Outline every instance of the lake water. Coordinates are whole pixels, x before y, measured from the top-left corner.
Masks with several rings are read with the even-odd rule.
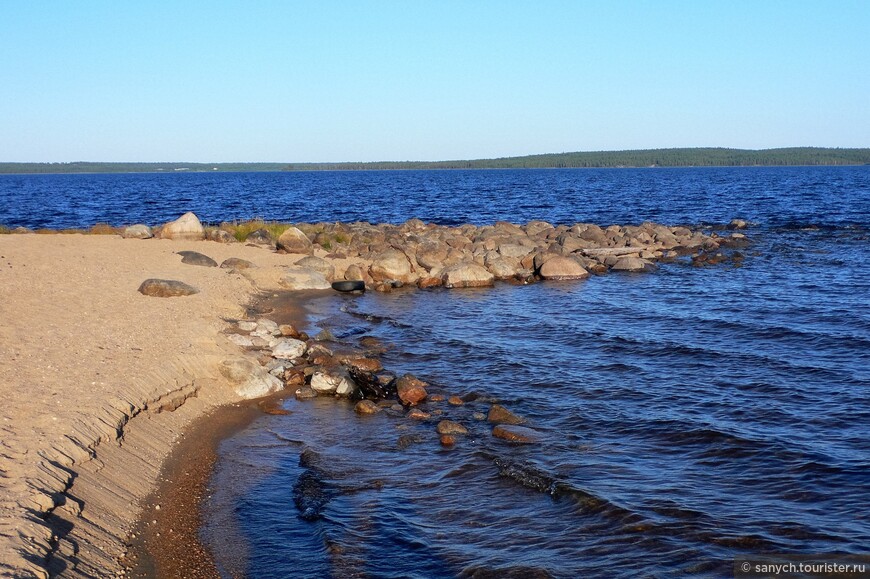
[[[710,224],[741,217],[754,223],[747,232],[754,242],[742,263],[698,268],[679,263],[665,264],[654,274],[608,275],[581,281],[475,290],[402,291],[356,297],[328,294],[309,303],[311,329],[328,328],[348,346],[370,335],[390,346],[381,359],[389,371],[412,373],[433,384],[430,391],[475,398],[462,406],[428,402],[424,407],[465,424],[471,432],[450,449],[440,446],[433,422],[417,422],[389,413],[357,418],[349,402],[287,400],[288,416],[264,416],[222,445],[202,533],[226,576],[277,577],[615,577],[729,576],[734,558],[760,553],[866,553],[870,544],[870,279],[870,167],[843,168],[746,168],[140,175],[0,176],[0,224],[78,228],[98,222],[158,224],[191,209],[208,221],[255,217],[280,220],[400,222],[412,217],[443,223],[545,220],[556,222]],[[473,418],[495,400],[526,419],[544,437],[540,444],[517,446],[492,438],[488,423]],[[303,518],[297,504],[300,494],[316,504],[318,516]]]

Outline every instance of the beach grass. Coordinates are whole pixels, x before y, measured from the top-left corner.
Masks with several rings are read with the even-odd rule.
[[[219,228],[230,232],[238,241],[242,242],[253,232],[260,229],[263,229],[269,232],[273,239],[277,239],[283,232],[291,226],[289,223],[285,223],[274,221],[266,221],[262,219],[253,219],[255,220],[244,221],[222,222]]]

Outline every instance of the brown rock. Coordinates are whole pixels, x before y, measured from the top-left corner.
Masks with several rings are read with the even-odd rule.
[[[313,253],[313,245],[309,239],[302,231],[295,227],[290,227],[279,236],[277,243],[277,248],[288,253],[296,253],[309,254]]]
[[[354,368],[363,372],[375,373],[383,369],[381,362],[377,359],[364,357],[355,357],[343,360],[343,364]]]
[[[492,433],[494,437],[506,440],[511,442],[524,443],[535,443],[540,442],[540,434],[536,431],[526,427],[521,426],[500,424],[494,427]]]
[[[155,297],[173,297],[186,296],[198,293],[198,289],[185,283],[174,280],[152,279],[144,280],[137,290],[144,295]]]
[[[452,396],[448,398],[448,404],[456,406],[460,406],[464,404],[464,402],[460,397],[456,396]]]
[[[300,339],[300,332],[293,326],[289,324],[281,324],[278,329],[282,336],[296,339]]]
[[[397,280],[407,283],[413,280],[411,263],[403,252],[394,249],[390,249],[376,256],[370,267],[370,273],[373,280],[377,282],[381,282],[391,280]]]
[[[587,278],[589,274],[579,263],[570,257],[560,256],[556,256],[549,259],[541,265],[539,272],[542,278],[550,280],[573,280]]]
[[[364,415],[369,415],[377,413],[381,411],[381,408],[375,403],[370,400],[361,400],[355,405],[354,410],[357,414]]]
[[[521,418],[502,406],[494,403],[490,408],[487,417],[487,421],[494,423],[517,425],[524,423],[525,421]]]
[[[446,446],[451,446],[455,445],[456,441],[455,437],[452,435],[444,434],[440,436],[440,441],[441,445]]]
[[[409,374],[406,374],[397,380],[396,386],[399,399],[405,404],[410,405],[415,405],[427,398],[427,393],[425,389],[426,383]]]
[[[430,419],[431,415],[417,408],[413,408],[407,413],[407,418],[415,420],[423,420]]]
[[[448,435],[464,435],[468,433],[468,429],[458,422],[444,419],[439,422],[436,428],[437,434]]]
[[[655,266],[649,262],[638,257],[627,256],[619,258],[612,268],[613,271],[640,272],[650,271],[656,268]]]
[[[422,289],[426,289],[436,287],[441,287],[442,283],[441,279],[437,277],[421,277],[417,282],[418,288]]]
[[[445,396],[440,394],[436,394],[429,396],[428,399],[431,402],[441,402],[445,400]]]
[[[471,262],[466,261],[451,266],[445,269],[441,274],[441,279],[445,287],[450,288],[463,288],[486,287],[492,286],[494,282],[494,276],[481,265]]]
[[[282,378],[285,383],[285,387],[300,386],[304,385],[305,381],[305,374],[303,370],[298,368],[292,368],[284,371]]]
[[[297,261],[295,265],[305,268],[317,271],[323,275],[327,281],[331,282],[335,280],[335,267],[328,261],[322,258],[314,256],[307,256]]]

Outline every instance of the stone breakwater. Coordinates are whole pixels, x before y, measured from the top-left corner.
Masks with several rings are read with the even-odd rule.
[[[277,277],[253,270],[250,263],[225,263],[220,266],[239,270],[256,284],[293,289],[327,289],[335,281],[362,281],[368,289],[387,292],[410,283],[421,288],[462,288],[491,286],[496,280],[526,284],[538,280],[575,280],[610,272],[648,272],[655,269],[657,262],[688,257],[694,265],[714,264],[729,259],[742,259],[742,254],[724,252],[746,245],[749,240],[737,230],[746,228],[747,222],[737,219],[708,232],[681,226],[671,226],[647,222],[637,226],[612,225],[604,227],[594,224],[555,225],[542,221],[533,221],[523,225],[501,222],[485,226],[468,224],[454,227],[431,224],[414,218],[400,225],[357,223],[303,223],[285,227],[277,236],[265,228],[250,232],[243,242],[285,253],[305,255]],[[228,244],[238,241],[229,230],[219,227],[203,227],[194,214],[189,213],[153,232],[143,225],[130,226],[123,234],[132,237],[154,236],[176,239],[207,239]],[[218,265],[203,255],[197,265]]]

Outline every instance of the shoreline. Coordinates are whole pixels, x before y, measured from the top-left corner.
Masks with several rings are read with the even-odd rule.
[[[263,357],[272,342],[287,342],[275,326],[265,334],[238,334],[235,323],[258,315],[250,306],[259,297],[290,290],[303,301],[307,290],[329,291],[332,280],[363,281],[368,289],[386,292],[404,286],[459,288],[489,287],[497,280],[523,284],[541,280],[579,280],[613,271],[646,272],[655,269],[654,262],[690,256],[694,265],[716,264],[728,258],[718,250],[745,245],[745,236],[735,233],[726,237],[652,223],[638,227],[556,226],[543,222],[515,225],[440,227],[412,219],[401,226],[360,224],[303,224],[285,229],[276,240],[262,229],[254,243],[238,244],[226,230],[205,230],[192,213],[157,230],[158,239],[123,238],[115,235],[0,235],[0,346],[4,351],[0,359],[0,405],[3,409],[0,449],[0,573],[24,577],[99,576],[121,572],[128,545],[169,456],[207,416],[242,399],[254,399],[311,379],[291,360],[281,379],[275,378],[281,356]],[[146,278],[184,281],[191,294],[165,299],[144,289]],[[321,376],[327,388],[356,386],[327,369]],[[211,439],[212,447],[196,470],[206,477],[218,441]]]

